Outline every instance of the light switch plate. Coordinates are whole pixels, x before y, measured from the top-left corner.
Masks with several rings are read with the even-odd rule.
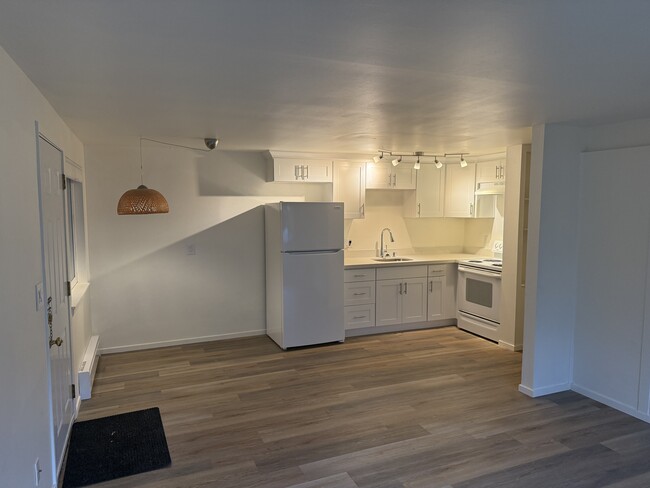
[[[44,301],[43,294],[43,286],[42,282],[36,283],[35,290],[36,310],[38,311],[42,310]]]

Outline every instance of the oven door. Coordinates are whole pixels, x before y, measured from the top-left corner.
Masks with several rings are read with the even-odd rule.
[[[459,275],[457,300],[458,306],[458,310],[475,316],[489,320],[498,324],[500,321],[500,296],[501,274],[465,266],[459,264],[458,269]]]

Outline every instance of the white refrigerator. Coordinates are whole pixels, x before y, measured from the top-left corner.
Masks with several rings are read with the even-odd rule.
[[[281,202],[265,205],[266,265],[266,333],[283,349],[300,346],[344,341],[345,337],[343,308],[344,258],[343,244],[344,240],[343,202]]]

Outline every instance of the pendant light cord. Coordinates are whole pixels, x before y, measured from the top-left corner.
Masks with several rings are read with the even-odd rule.
[[[177,144],[165,142],[148,138],[141,137],[140,140],[140,145],[143,139],[144,140],[170,146],[178,147],[188,149],[204,152],[209,152],[212,150],[210,149],[205,149],[193,147]]]
[[[142,148],[142,137],[140,137],[140,160],[141,178],[141,185],[143,185],[143,167]]]

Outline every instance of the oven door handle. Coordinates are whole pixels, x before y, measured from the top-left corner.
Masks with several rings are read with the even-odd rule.
[[[482,276],[493,278],[498,278],[500,277],[500,273],[494,273],[487,271],[481,271],[474,268],[471,268],[459,266],[458,269],[459,272],[464,272]]]

